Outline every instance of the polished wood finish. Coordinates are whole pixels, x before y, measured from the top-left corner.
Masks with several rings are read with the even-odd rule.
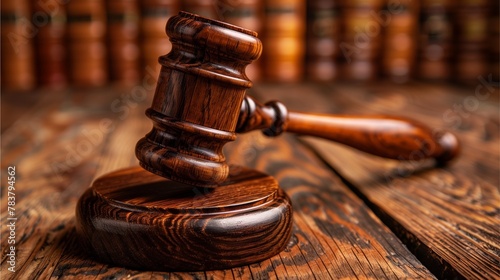
[[[264,107],[245,95],[245,90],[253,85],[243,73],[247,64],[259,57],[262,46],[255,32],[217,21],[184,12],[169,19],[166,29],[173,44],[172,52],[160,58],[162,69],[151,108],[146,113],[154,124],[152,131],[139,141],[136,148],[136,154],[142,167],[151,172],[177,181],[203,187],[216,187],[227,178],[228,167],[221,149],[225,144],[235,139],[235,132],[245,132],[264,127],[266,135],[275,136],[286,131],[323,137],[381,156],[398,159],[420,159],[432,157],[443,163],[455,157],[459,152],[458,140],[450,133],[435,134],[430,128],[416,122],[399,118],[377,117],[342,117],[288,112],[285,106],[278,102],[273,102]]]
[[[274,256],[285,248],[290,237],[292,224],[292,210],[289,198],[279,187],[275,179],[270,176],[247,168],[232,166],[228,178],[219,188],[213,189],[200,188],[172,181],[146,171],[139,167],[133,167],[113,172],[98,178],[82,197],[77,206],[77,231],[92,255],[105,262],[132,268],[154,270],[204,270],[223,269],[255,263]]]
[[[264,129],[264,134],[271,136],[276,136],[286,131],[298,134],[316,136],[344,144],[358,149],[362,151],[383,157],[402,160],[420,160],[431,157],[435,158],[440,163],[444,163],[456,157],[459,152],[459,144],[457,138],[451,133],[433,131],[421,123],[408,119],[398,117],[378,116],[339,116],[323,114],[309,114],[297,112],[288,112],[285,106],[281,103],[276,101],[268,103],[264,106],[247,96],[244,100],[241,110],[237,132],[245,132],[257,129]]]
[[[184,12],[168,20],[166,29],[173,46],[170,53],[160,58],[162,68],[151,108],[145,113],[155,123],[152,131],[137,143],[136,154],[145,170],[137,167],[106,174],[95,181],[90,189],[81,198],[77,207],[77,231],[95,256],[105,262],[139,269],[192,271],[222,269],[251,264],[274,256],[285,248],[291,235],[292,213],[290,201],[272,177],[249,169],[227,166],[221,149],[226,142],[234,139],[236,123],[245,91],[251,84],[244,72],[246,65],[260,55],[261,45],[254,32]],[[193,185],[208,185],[217,183],[217,189],[198,188]]]
[[[240,0],[236,1],[232,0],[218,0],[216,4],[218,8],[218,19],[228,23],[242,27],[257,32],[261,37],[264,23],[263,18],[264,11],[263,6],[263,0]],[[255,82],[263,79],[262,70],[262,64],[263,58],[254,61],[246,67],[245,73],[251,81]]]
[[[498,231],[500,207],[499,178],[500,166],[499,125],[498,88],[480,88],[485,99],[477,100],[481,109],[471,111],[459,118],[458,111],[451,111],[455,105],[461,103],[471,90],[452,86],[433,86],[422,84],[400,87],[383,84],[364,89],[355,86],[337,85],[321,89],[332,94],[325,94],[319,90],[307,90],[308,95],[317,110],[327,113],[365,113],[376,114],[383,113],[402,114],[422,121],[440,130],[448,129],[459,135],[463,144],[460,159],[444,168],[433,168],[429,161],[416,161],[400,162],[378,158],[367,154],[360,153],[329,141],[310,137],[302,138],[307,145],[348,183],[353,191],[368,204],[373,211],[390,227],[407,246],[438,279],[496,279],[500,277],[500,270],[497,264],[500,260],[500,236]],[[272,87],[259,89],[269,98],[278,98],[291,103],[298,107],[304,107],[292,97],[305,89],[286,90]]]
[[[224,181],[228,174],[228,167],[221,149],[225,143],[235,139],[235,130],[241,103],[245,95],[245,90],[252,85],[244,73],[246,65],[260,56],[262,46],[255,32],[217,21],[206,19],[186,12],[182,12],[169,20],[166,27],[167,33],[173,45],[172,51],[159,59],[162,68],[151,108],[147,110],[147,114],[154,124],[152,131],[137,143],[136,154],[141,164],[146,170],[177,181],[205,187],[215,186]]]
[[[8,259],[2,257],[0,264],[2,279],[284,279],[433,279],[454,270],[463,276],[468,272],[481,272],[482,276],[468,278],[499,278],[495,264],[500,252],[497,232],[483,231],[487,222],[497,220],[499,205],[484,202],[498,202],[499,169],[498,90],[480,103],[478,110],[462,117],[460,126],[456,119],[443,118],[443,113],[460,103],[474,91],[462,87],[434,84],[393,85],[386,84],[363,86],[337,82],[329,87],[312,84],[256,84],[251,93],[262,99],[280,99],[291,109],[327,113],[381,114],[385,112],[415,118],[434,127],[451,129],[463,143],[461,157],[451,165],[394,179],[391,184],[383,179],[385,173],[378,173],[371,164],[386,168],[391,164],[405,168],[408,164],[373,157],[365,162],[367,155],[335,144],[329,144],[337,163],[324,165],[325,154],[319,149],[312,150],[293,135],[285,134],[274,139],[265,137],[258,131],[242,134],[224,149],[228,162],[249,167],[273,175],[291,199],[294,211],[292,237],[286,249],[274,257],[254,264],[230,269],[198,272],[163,272],[131,269],[103,263],[88,255],[75,231],[75,209],[77,201],[95,178],[112,171],[138,165],[133,150],[136,143],[149,129],[143,112],[151,103],[150,98],[140,101],[126,113],[109,111],[109,105],[130,90],[109,88],[69,92],[38,91],[22,96],[2,91],[2,177],[6,178],[7,165],[15,165],[19,171],[16,181],[17,253],[16,273],[8,272]],[[7,248],[8,226],[1,226],[1,248]],[[0,218],[5,221],[8,207],[3,196],[0,206]],[[375,182],[354,177],[358,174],[368,178],[381,177]],[[488,95],[488,87],[479,90],[484,96]],[[423,201],[434,201],[431,209]],[[388,174],[398,168],[387,169]],[[349,169],[355,174],[348,177]]]

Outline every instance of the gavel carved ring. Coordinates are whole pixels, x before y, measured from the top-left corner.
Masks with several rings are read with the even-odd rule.
[[[195,270],[218,269],[244,265],[270,258],[285,248],[291,234],[292,222],[291,201],[271,176],[246,168],[228,165],[222,152],[223,145],[234,140],[237,134],[261,128],[267,136],[276,136],[286,131],[326,138],[379,156],[396,159],[410,159],[415,151],[424,158],[435,158],[442,163],[454,158],[459,152],[458,140],[449,132],[435,135],[425,126],[404,118],[335,116],[289,112],[282,103],[275,101],[262,105],[244,93],[252,84],[245,75],[245,67],[261,55],[262,46],[255,32],[188,13],[182,12],[168,21],[166,31],[173,45],[171,53],[158,58],[162,67],[152,105],[145,113],[153,122],[153,129],[137,143],[136,154],[142,168],[134,167],[107,174],[97,179],[80,200],[77,207],[77,231],[93,254],[103,261],[129,267],[158,270]]]

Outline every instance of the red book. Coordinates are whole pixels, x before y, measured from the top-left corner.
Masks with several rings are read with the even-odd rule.
[[[391,16],[391,20],[384,25],[382,55],[382,69],[385,76],[398,83],[407,82],[411,77],[415,67],[417,46],[418,22],[418,3],[415,1],[402,1],[396,11],[391,12],[388,5],[382,11]]]
[[[417,72],[418,77],[429,80],[435,80],[443,81],[451,79],[452,71],[453,37],[452,6],[450,0],[433,1],[427,0],[422,2],[419,38],[419,46]]]
[[[46,20],[44,23],[39,25],[38,33],[36,39],[36,50],[37,72],[38,80],[41,85],[56,88],[61,88],[67,85],[68,81],[68,66],[67,62],[68,56],[66,46],[66,34],[67,28],[66,23],[67,21],[66,6],[55,1],[49,5],[42,1],[34,1],[34,13],[45,16]]]
[[[166,24],[169,18],[179,12],[179,1],[175,0],[145,0],[140,2],[141,4],[141,27],[140,31],[142,36],[140,45],[142,52],[142,69],[143,76],[154,79],[157,79],[160,69],[160,65],[158,62],[158,57],[164,55],[170,52],[172,46],[165,31]]]
[[[100,86],[106,84],[108,79],[108,59],[106,47],[106,12],[104,2],[99,0],[72,0],[67,4],[68,20],[70,64],[70,79],[73,84],[79,86]]]
[[[29,1],[25,0],[17,0],[15,1],[3,1],[1,5],[1,70],[2,88],[12,90],[29,90],[34,88],[36,83],[35,74],[35,61],[33,39],[37,33],[36,27],[30,22],[31,16],[31,9]]]
[[[206,18],[215,19],[220,19],[220,14],[224,11],[218,7],[224,7],[219,4],[217,0],[184,0],[180,2],[182,3],[182,10],[199,15]],[[240,4],[239,2],[238,0],[238,4]]]
[[[137,0],[107,0],[107,7],[108,47],[109,52],[111,80],[118,83],[127,85],[136,84],[140,78],[140,49],[138,44],[139,36],[140,13]]]
[[[329,0],[311,0],[307,2],[307,53],[306,70],[308,79],[314,81],[333,81],[339,77],[338,61],[340,34],[340,23],[338,2]]]
[[[489,71],[488,52],[489,47],[488,28],[489,9],[490,2],[485,0],[463,0],[457,2],[454,14],[455,22],[455,44],[456,48],[455,57],[455,79],[459,82],[472,85],[477,84],[477,77],[487,75]]]
[[[491,63],[490,67],[492,75],[492,79],[497,82],[500,82],[500,19],[499,15],[500,9],[498,1],[494,1],[495,4],[492,9],[492,14],[490,20],[489,29],[490,29],[489,33],[490,43]]]
[[[340,60],[342,64],[341,71],[344,80],[351,80],[366,81],[376,79],[378,75],[379,58],[383,28],[386,19],[381,13],[382,0],[360,0],[358,1],[344,1],[342,8],[342,41],[339,45],[340,53]]]
[[[289,1],[283,0],[267,0],[265,3],[265,22],[262,39],[263,43],[263,51],[262,58],[264,77],[270,81],[289,82],[294,82],[302,80],[304,71],[305,45],[306,13],[305,0],[293,0]]]

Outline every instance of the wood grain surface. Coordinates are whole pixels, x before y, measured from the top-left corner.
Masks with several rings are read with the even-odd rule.
[[[320,157],[342,176],[343,180],[351,187],[398,236],[419,259],[439,278],[464,278],[474,279],[483,278],[492,279],[500,277],[500,204],[499,183],[500,165],[498,88],[489,93],[484,89],[478,96],[474,89],[460,89],[450,86],[433,86],[418,84],[409,86],[395,87],[380,85],[363,88],[347,85],[328,87],[303,88],[318,110],[331,113],[376,114],[398,114],[416,119],[440,131],[449,130],[457,134],[462,143],[462,155],[448,167],[435,169],[433,161],[418,161],[400,162],[387,160],[354,151],[343,146],[319,139],[310,138],[304,139]],[[298,107],[297,101],[286,97],[295,95],[293,91],[282,94],[281,89],[272,88],[260,89],[267,98],[277,98]]]
[[[241,105],[246,89],[251,87],[252,83],[245,74],[245,67],[261,55],[262,45],[255,32],[222,22],[209,19],[185,12],[181,12],[167,21],[166,32],[172,43],[172,51],[158,59],[162,66],[152,104],[146,113],[154,124],[153,129],[136,144],[136,155],[143,168],[158,175],[180,182],[203,187],[216,187],[227,178],[229,169],[222,152],[223,145],[235,139],[235,129]]]
[[[17,170],[16,189],[16,242],[17,254],[16,273],[9,272],[6,254],[8,227],[1,227],[2,260],[1,267],[2,279],[278,279],[394,278],[434,278],[427,268],[420,263],[397,237],[339,177],[321,162],[318,157],[290,135],[271,140],[256,132],[241,136],[232,144],[224,148],[229,162],[250,167],[273,175],[292,200],[294,211],[294,224],[291,241],[283,252],[273,258],[251,265],[225,270],[189,273],[137,271],[103,264],[92,258],[75,234],[75,209],[77,200],[96,177],[111,171],[138,164],[133,152],[135,144],[151,127],[143,112],[151,102],[151,93],[144,99],[132,98],[130,89],[107,89],[90,92],[70,92],[45,96],[41,102],[2,133],[2,174],[4,179],[7,167],[15,165]],[[1,205],[2,222],[6,217],[6,203]],[[5,201],[6,189],[2,187],[2,202]],[[286,86],[278,90],[290,91]],[[315,103],[313,96],[310,103],[306,107]],[[317,91],[311,87],[305,87],[310,91]]]
[[[320,114],[312,112],[301,112],[289,111],[284,104],[278,101],[271,101],[263,105],[256,101],[251,96],[246,96],[242,104],[236,132],[244,132],[263,128],[263,133],[268,136],[276,136],[285,132],[318,137],[355,148],[361,151],[382,157],[401,160],[413,159],[417,154],[422,158],[434,158],[442,164],[453,159],[459,154],[460,146],[454,134],[448,132],[436,133],[428,126],[411,119],[384,115],[348,115]]]
[[[108,264],[144,270],[165,271],[199,271],[232,268],[256,263],[274,256],[286,248],[290,240],[292,225],[292,208],[290,200],[274,178],[269,175],[242,166],[230,165],[229,178],[216,188],[200,188],[170,180],[147,171],[139,166],[133,166],[108,173],[96,179],[79,200],[76,209],[76,226],[78,237],[91,256]]]

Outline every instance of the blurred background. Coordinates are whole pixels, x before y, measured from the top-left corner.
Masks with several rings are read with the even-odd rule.
[[[263,55],[258,61],[247,68],[247,74],[253,81],[291,83],[303,81],[325,82],[346,81],[369,81],[388,80],[401,84],[415,79],[476,85],[478,76],[489,77],[494,81],[499,81],[499,1],[491,0],[410,0],[232,0],[108,0],[4,0],[1,4],[1,86],[3,90],[28,91],[39,88],[63,89],[69,87],[97,87],[110,84],[134,85],[142,82],[145,77],[156,78],[159,70],[158,57],[169,52],[171,45],[164,31],[167,19],[182,10],[235,24],[258,32],[264,46]]]

